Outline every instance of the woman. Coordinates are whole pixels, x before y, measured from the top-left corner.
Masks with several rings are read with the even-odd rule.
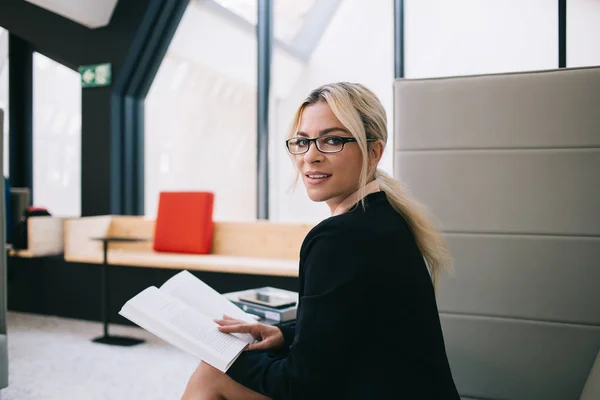
[[[290,138],[285,142],[312,201],[326,202],[333,214],[310,231],[303,242],[300,254],[299,292],[300,296],[296,328],[281,328],[260,324],[250,324],[227,318],[218,321],[222,332],[252,334],[258,341],[239,357],[225,375],[202,362],[190,379],[182,399],[459,399],[447,360],[435,297],[434,285],[441,268],[450,267],[451,261],[443,239],[426,217],[424,209],[407,196],[400,183],[377,169],[387,140],[386,115],[383,107],[375,95],[362,85],[353,83],[335,83],[320,87],[312,92],[297,111]]]

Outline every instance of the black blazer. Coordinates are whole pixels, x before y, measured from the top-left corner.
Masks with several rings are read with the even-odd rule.
[[[279,351],[248,351],[243,353],[227,372],[236,381],[273,399],[459,399],[448,364],[433,286],[423,258],[404,218],[392,208],[384,192],[377,192],[366,196],[366,211],[359,205],[344,214],[328,218],[311,230],[304,240],[300,254],[299,292],[300,297],[296,327],[282,328],[286,345]]]

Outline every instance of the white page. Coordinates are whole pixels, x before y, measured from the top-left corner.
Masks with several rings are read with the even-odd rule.
[[[208,357],[205,351],[194,343],[178,334],[172,331],[170,327],[132,306],[131,302],[127,302],[118,313],[133,322],[140,327],[180,349],[187,352],[214,366],[214,362],[211,362],[207,359],[215,357],[211,353]],[[222,363],[222,361],[218,361],[218,363]]]
[[[213,319],[222,319],[224,314],[250,323],[257,322],[254,318],[246,313],[212,288],[196,277],[188,271],[182,271],[171,278],[160,287],[160,290],[170,294],[184,302],[194,309],[208,316]]]
[[[226,371],[227,367],[233,362],[245,347],[247,343],[232,335],[218,331],[218,325],[208,317],[196,312],[180,300],[173,298],[154,287],[149,287],[126,303],[120,313],[140,326],[164,340],[193,354],[222,371]],[[136,317],[135,310],[142,314],[142,318]],[[194,349],[190,349],[189,343],[193,345]]]

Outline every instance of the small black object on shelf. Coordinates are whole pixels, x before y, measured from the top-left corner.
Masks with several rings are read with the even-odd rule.
[[[122,336],[110,335],[108,329],[109,320],[108,316],[109,304],[108,266],[107,254],[108,252],[108,243],[113,242],[127,243],[146,242],[150,241],[153,239],[145,238],[119,237],[110,236],[105,237],[95,237],[90,239],[104,242],[103,243],[103,266],[101,286],[102,286],[102,309],[103,331],[103,336],[92,339],[92,342],[111,345],[122,346],[131,346],[143,343],[146,340]]]

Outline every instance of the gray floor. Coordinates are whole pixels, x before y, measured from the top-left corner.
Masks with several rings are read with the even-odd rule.
[[[103,332],[101,324],[84,321],[19,313],[8,312],[9,387],[2,391],[2,400],[56,400],[145,399],[180,399],[188,379],[198,361],[192,356],[177,349],[139,328],[111,325],[110,333],[144,338],[148,340],[145,344],[127,348],[97,344],[89,341]]]

